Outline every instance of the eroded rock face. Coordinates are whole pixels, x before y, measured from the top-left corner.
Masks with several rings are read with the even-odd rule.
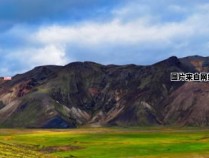
[[[208,83],[198,83],[192,82],[188,83],[180,82],[170,82],[170,72],[185,72],[208,71],[209,59],[203,57],[195,56],[179,59],[176,57],[171,57],[165,60],[150,66],[124,65],[125,66],[109,65],[106,66],[91,62],[75,62],[62,67],[56,66],[48,66],[38,67],[24,74],[14,76],[12,81],[0,82],[0,125],[4,127],[19,127],[70,128],[83,125],[101,126],[104,125],[119,125],[123,126],[136,125],[163,125],[167,124],[205,126],[209,125],[208,111],[209,113],[208,96],[209,92]]]
[[[209,106],[208,102],[209,96],[209,84],[207,83],[196,82],[194,83],[190,82],[186,83],[175,91],[165,100],[164,117],[164,122],[168,124],[179,124],[183,125],[202,126],[208,126],[209,124],[209,115],[208,117],[209,110]]]

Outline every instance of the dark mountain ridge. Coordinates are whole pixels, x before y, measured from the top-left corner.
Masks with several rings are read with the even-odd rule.
[[[77,62],[71,63],[65,66],[45,66],[37,67],[28,72],[14,76],[12,81],[0,81],[0,127],[7,127],[50,128],[70,128],[84,125],[99,126],[107,125],[130,126],[160,125],[201,126],[209,126],[209,120],[208,116],[209,108],[208,100],[209,94],[209,87],[207,82],[170,82],[170,72],[209,72],[209,57],[194,56],[182,58],[172,57],[152,65],[147,66],[129,65],[103,65],[92,62]]]

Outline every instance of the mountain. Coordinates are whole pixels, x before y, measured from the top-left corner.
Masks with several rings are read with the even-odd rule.
[[[209,126],[209,106],[208,102],[209,98],[209,83],[205,82],[174,82],[170,81],[170,72],[209,72],[209,57],[194,56],[179,58],[173,56],[167,59],[149,66],[127,65],[103,65],[91,62],[77,62],[71,63],[65,66],[43,66],[37,67],[27,73],[15,75],[11,81],[0,81],[0,127],[53,128],[72,128],[84,125],[99,126],[108,125],[126,126],[165,125],[196,126]]]

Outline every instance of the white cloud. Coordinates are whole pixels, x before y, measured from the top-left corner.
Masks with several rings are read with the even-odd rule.
[[[13,54],[11,54],[11,58],[19,58],[18,60],[31,67],[43,65],[62,65],[66,64],[68,60],[66,56],[65,50],[64,48],[60,46],[51,45],[47,45],[42,47],[36,48],[26,48],[20,51],[17,51]],[[23,56],[20,59],[19,57]]]
[[[35,65],[51,65],[49,64],[58,65],[63,65],[67,63],[67,59],[64,48],[52,45],[48,45],[42,48],[39,48],[30,50],[26,50],[31,53],[24,52],[26,53],[23,54],[27,54],[28,58],[27,62],[32,64]]]
[[[209,28],[209,4],[200,5],[195,5],[191,8],[185,7],[179,4],[171,4],[167,6],[166,11],[171,11],[172,18],[174,13],[183,14],[181,20],[165,20],[170,16],[165,16],[166,12],[160,11],[167,4],[166,2],[162,8],[155,8],[155,6],[144,3],[144,5],[134,3],[112,10],[112,14],[113,16],[111,20],[102,22],[94,21],[81,21],[76,24],[68,24],[62,25],[58,23],[35,27],[26,26],[22,25],[16,26],[7,33],[8,38],[15,38],[24,41],[24,44],[22,43],[14,49],[7,48],[7,51],[11,58],[18,63],[24,63],[28,69],[35,66],[52,64],[63,65],[69,62],[77,60],[92,60],[98,62],[105,63],[109,61],[108,63],[133,63],[142,64],[140,62],[147,63],[148,59],[153,63],[157,57],[158,58],[162,59],[172,55],[182,56],[194,54],[194,52],[200,55],[206,54],[209,50],[206,46],[208,44]],[[159,10],[160,14],[154,13]],[[164,2],[163,0],[158,3]],[[160,52],[162,54],[156,54]]]
[[[65,26],[57,25],[42,27],[39,31],[32,35],[30,40],[34,42],[38,42],[39,44],[48,45],[48,44],[57,45],[57,44],[70,46],[75,44],[83,46],[95,46],[113,44],[127,44],[125,45],[140,44],[162,43],[167,43],[172,42],[173,39],[184,39],[186,40],[191,37],[203,33],[208,30],[208,24],[205,26],[201,26],[203,18],[207,18],[203,15],[195,15],[181,22],[174,22],[162,24],[152,24],[148,23],[149,19],[140,18],[136,20],[125,23],[122,22],[118,19],[114,19],[113,21],[106,23],[97,23],[93,22],[85,23],[81,25],[77,26],[70,26],[72,25]]]
[[[182,48],[182,46],[189,47],[194,47],[191,45],[182,45],[182,43],[189,43],[193,40],[197,40],[198,45],[198,39],[202,39],[207,35],[209,35],[209,16],[208,5],[204,4],[204,5],[199,4],[190,9],[190,14],[186,15],[185,14],[185,18],[179,21],[162,21],[158,16],[160,15],[155,15],[149,11],[153,8],[149,8],[150,6],[133,3],[131,3],[124,7],[117,9],[113,11],[113,15],[115,16],[112,21],[102,23],[92,22],[84,22],[78,25],[64,25],[66,26],[59,25],[47,26],[42,27],[36,32],[32,36],[32,41],[37,41],[42,44],[46,45],[51,44],[55,45],[57,44],[64,45],[70,48],[72,44],[73,45],[78,45],[82,47],[87,47],[95,48],[113,45],[125,45],[129,46],[138,45],[162,45],[162,42],[165,47],[169,45],[171,48]],[[178,5],[173,4],[168,6],[169,7],[177,12],[181,10],[181,12],[187,13],[188,8]],[[128,21],[124,21],[124,17],[129,17]],[[134,14],[134,18],[130,18],[131,15],[133,17]]]
[[[193,30],[194,26],[190,25],[190,26],[185,23],[171,23],[163,25],[150,25],[146,24],[143,20],[139,19],[139,20],[130,22],[125,24],[117,20],[115,20],[110,23],[101,24],[93,23],[87,23],[83,25],[78,27],[66,26],[60,26],[56,25],[42,28],[33,36],[33,40],[39,42],[43,44],[71,44],[78,43],[81,45],[91,45],[95,46],[104,44],[119,43],[133,44],[133,43],[156,42],[166,42],[166,41],[184,34],[188,35],[192,35],[195,30]]]
[[[13,75],[18,73],[22,73],[27,71],[37,66],[48,65],[64,65],[68,63],[70,59],[66,56],[65,50],[66,49],[60,46],[48,45],[41,47],[31,47],[22,49],[18,49],[14,51],[10,52],[9,50],[5,56],[5,60],[0,64],[4,67],[0,69],[0,73],[6,75]]]

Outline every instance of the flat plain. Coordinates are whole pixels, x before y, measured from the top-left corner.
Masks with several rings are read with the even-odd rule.
[[[182,128],[148,127],[143,128],[139,127],[135,128],[89,128],[67,129],[0,129],[0,158],[71,158],[69,157],[76,158],[209,158],[209,129],[186,128]]]

